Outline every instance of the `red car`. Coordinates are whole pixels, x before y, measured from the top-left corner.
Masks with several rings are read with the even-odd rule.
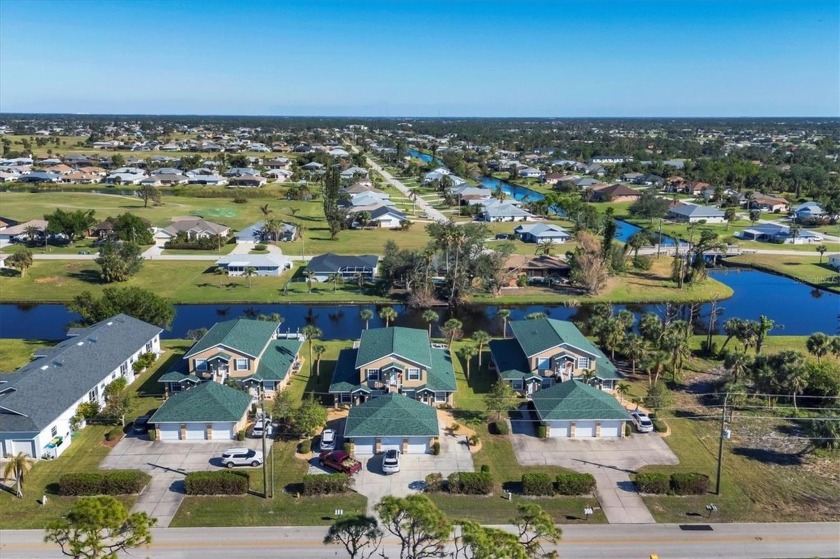
[[[322,452],[319,456],[319,462],[321,466],[325,466],[342,473],[350,474],[351,475],[361,470],[362,466],[360,462],[349,456],[346,452],[338,450],[339,451]]]

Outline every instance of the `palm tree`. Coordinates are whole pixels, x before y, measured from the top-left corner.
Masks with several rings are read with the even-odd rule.
[[[506,340],[507,336],[507,326],[511,311],[507,309],[502,308],[497,311],[497,316],[502,319],[503,323],[503,336]]]
[[[313,354],[313,340],[321,337],[323,333],[322,330],[313,325],[309,324],[302,328],[301,332],[306,340],[308,341],[309,356],[310,368],[310,377],[312,376],[313,364],[312,360]]]
[[[359,288],[359,294],[362,294],[363,292],[364,281],[365,277],[364,276],[361,272],[357,272],[354,277]]]
[[[5,457],[8,461],[5,466],[3,475],[5,481],[14,475],[16,488],[16,494],[19,499],[23,497],[22,489],[24,480],[33,463],[32,459],[27,455],[20,451],[15,455],[9,454]]]
[[[227,269],[224,267],[220,266],[215,268],[214,273],[215,275],[219,276],[219,288],[222,288],[222,278],[227,275]]]
[[[263,216],[267,218],[269,215],[273,213],[273,210],[269,208],[269,204],[265,204],[259,206],[260,211],[262,212]]]
[[[257,272],[256,268],[249,266],[244,269],[243,274],[248,280],[248,287],[251,288],[252,286],[252,279],[251,281],[252,276],[256,275],[258,273]]]
[[[827,250],[827,246],[825,244],[821,244],[816,247],[816,251],[819,252],[820,256],[819,262],[821,265],[824,254]]]
[[[360,312],[360,318],[365,321],[365,330],[369,329],[369,320],[374,316],[372,311],[369,309],[362,309]]]
[[[478,330],[472,336],[473,341],[477,344],[478,354],[478,360],[479,370],[482,366],[482,355],[484,347],[491,339],[490,335],[486,331]]]
[[[479,352],[475,346],[471,345],[465,345],[460,348],[459,353],[463,359],[465,364],[465,373],[468,381],[470,377],[470,366],[472,358],[477,354],[479,354]]]
[[[389,327],[392,321],[395,320],[398,314],[396,310],[389,306],[387,307],[383,307],[379,312],[379,317],[385,321],[385,328]]]
[[[41,230],[37,227],[33,225],[25,227],[24,232],[29,242],[32,244],[41,233]]]
[[[636,335],[630,335],[625,339],[622,351],[629,361],[630,361],[632,373],[635,377],[637,363],[643,358],[647,351],[645,341],[640,337]]]
[[[448,345],[451,350],[452,343],[463,335],[462,326],[463,328],[463,323],[459,320],[455,318],[451,318],[445,322],[444,326],[441,329],[448,341]]]
[[[767,334],[775,327],[775,322],[764,315],[761,315],[756,328],[756,355],[760,354]]]
[[[625,401],[630,392],[630,388],[631,388],[629,384],[624,382],[620,382],[616,387],[616,391],[620,397],[621,402]]]
[[[739,382],[742,377],[746,374],[752,362],[746,352],[734,350],[726,352],[723,362],[724,368],[728,370],[735,382]]]
[[[430,309],[428,309],[422,313],[423,320],[427,322],[428,326],[428,332],[430,339],[432,336],[432,323],[437,322],[440,318],[438,313]]]
[[[835,336],[831,338],[829,346],[830,346],[830,352],[836,357],[840,357],[840,336]]]
[[[585,370],[581,380],[587,384],[592,385],[597,382],[596,371],[591,369]]]
[[[797,398],[796,400],[797,394],[801,394],[808,386],[808,372],[804,367],[799,366],[792,369],[789,373],[785,381],[785,385],[791,394],[795,412],[798,413]]]
[[[32,252],[28,249],[23,249],[13,254],[7,258],[6,263],[10,267],[20,270],[21,278],[25,277],[26,270],[33,265],[34,261]]]
[[[723,329],[727,336],[721,348],[721,352],[724,350],[731,339],[736,336],[740,328],[741,323],[743,323],[743,319],[737,318],[730,318],[725,321],[723,325]]]
[[[547,239],[543,241],[540,241],[537,245],[535,252],[536,256],[551,256],[554,246],[554,241],[551,239]]]
[[[316,344],[313,349],[315,355],[316,361],[316,373],[318,380],[320,377],[320,368],[321,360],[323,355],[326,351],[326,346],[320,344]]]
[[[808,337],[806,344],[808,352],[816,356],[819,362],[821,362],[821,358],[829,353],[832,348],[832,341],[825,333],[817,332]]]
[[[366,211],[360,211],[356,217],[356,221],[360,227],[364,229],[370,221],[371,217],[370,213]]]
[[[312,282],[314,277],[314,273],[308,269],[303,271],[303,274],[306,278],[308,293],[311,293],[312,289]]]
[[[525,319],[528,320],[538,320],[547,318],[547,313],[543,312],[534,312],[527,315],[526,315]]]

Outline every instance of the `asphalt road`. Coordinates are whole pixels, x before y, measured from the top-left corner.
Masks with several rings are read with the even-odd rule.
[[[369,166],[380,174],[390,184],[403,193],[406,197],[410,197],[411,193],[410,189],[384,169],[378,164],[370,158],[366,156],[366,160]],[[416,202],[420,209],[428,215],[430,219],[440,222],[448,222],[451,220],[422,198],[418,196]]]
[[[564,559],[633,558],[647,559],[654,552],[662,559],[748,558],[752,559],[773,558],[840,557],[840,523],[780,523],[776,524],[713,524],[706,530],[687,530],[672,524],[638,525],[598,525],[565,527],[563,541],[557,548]],[[133,551],[131,556],[167,559],[227,559],[234,557],[317,559],[347,557],[342,547],[325,547],[321,542],[326,529],[317,527],[258,527],[155,529],[154,542],[150,548]],[[42,543],[43,532],[36,530],[0,531],[0,558],[5,559],[31,559],[64,557],[56,546]],[[395,538],[386,538],[386,556],[396,559],[398,553]]]

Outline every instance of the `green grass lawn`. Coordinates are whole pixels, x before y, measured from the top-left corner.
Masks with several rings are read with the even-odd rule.
[[[819,255],[806,255],[800,256],[757,254],[744,254],[739,256],[727,258],[727,261],[738,265],[747,266],[780,274],[830,290],[840,292],[840,285],[833,279],[838,277],[838,272],[830,268],[827,263],[827,258],[823,256],[821,264]]]
[[[12,372],[31,361],[34,353],[36,350],[54,345],[53,343],[47,341],[41,340],[5,339],[0,339],[0,372]]]
[[[24,499],[18,499],[6,492],[0,492],[0,528],[41,528],[48,522],[58,518],[67,512],[77,498],[56,496],[54,487],[63,473],[95,471],[110,449],[104,443],[104,434],[113,428],[109,426],[90,425],[73,435],[72,443],[57,460],[35,462],[24,483]],[[189,345],[182,341],[165,341],[165,353],[150,369],[138,376],[132,386],[138,395],[129,418],[160,406],[161,386],[155,380]],[[0,347],[4,353],[24,345],[18,340],[0,340]],[[124,496],[119,499],[130,508],[137,496]],[[48,503],[45,507],[37,502],[44,494],[48,495]]]

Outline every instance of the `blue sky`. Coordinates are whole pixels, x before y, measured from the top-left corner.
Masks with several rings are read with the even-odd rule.
[[[541,1],[344,2],[310,1],[51,1],[0,0],[0,112],[33,112],[397,116],[840,116],[840,4],[837,0],[817,1]]]

